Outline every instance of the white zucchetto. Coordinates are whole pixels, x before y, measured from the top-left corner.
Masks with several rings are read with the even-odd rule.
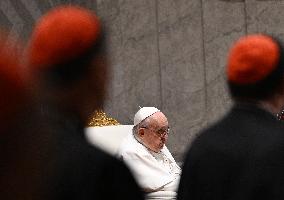
[[[159,112],[161,111],[154,107],[142,107],[142,109],[141,107],[135,115],[134,118],[134,126],[135,126],[145,119],[157,112]]]

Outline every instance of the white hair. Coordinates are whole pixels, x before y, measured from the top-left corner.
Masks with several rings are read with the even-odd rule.
[[[147,127],[149,126],[150,122],[152,116],[150,116],[148,117],[135,126],[133,127],[132,131],[134,135],[134,136],[138,136],[138,132],[140,128]]]

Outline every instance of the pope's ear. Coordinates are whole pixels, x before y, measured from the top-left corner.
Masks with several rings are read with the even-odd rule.
[[[139,136],[142,137],[144,136],[144,128],[139,128],[138,133]]]

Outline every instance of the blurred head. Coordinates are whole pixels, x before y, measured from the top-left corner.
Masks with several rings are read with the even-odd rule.
[[[31,183],[34,177],[30,176],[23,177],[22,174],[29,174],[27,168],[31,166],[25,162],[25,156],[30,146],[26,146],[26,141],[30,140],[23,128],[27,119],[23,117],[23,113],[29,113],[28,104],[31,99],[28,93],[28,79],[21,62],[23,55],[22,46],[17,40],[6,33],[0,32],[0,89],[1,93],[0,102],[0,150],[1,164],[0,177],[0,186],[1,190],[0,199],[28,199],[33,196],[30,188],[35,186]],[[29,180],[28,182],[22,181],[24,180]]]
[[[138,124],[134,126],[133,131],[134,134],[137,139],[145,146],[151,150],[155,152],[158,152],[163,148],[167,141],[169,132],[169,126],[168,121],[166,117],[162,112],[158,111],[157,111],[152,114],[143,120]]]
[[[22,57],[22,49],[20,44],[12,43],[9,44],[6,40],[7,36],[5,33],[1,32],[0,35],[0,89],[1,93],[0,104],[0,122],[2,130],[4,126],[8,126],[16,120],[17,113],[20,113],[22,108],[26,102],[27,98],[27,80],[25,74],[21,65],[20,61]]]
[[[33,73],[40,77],[39,84],[43,96],[55,102],[65,109],[76,114],[86,121],[90,114],[96,109],[102,106],[104,98],[107,78],[107,67],[105,55],[104,36],[102,29],[101,22],[94,12],[77,6],[61,6],[53,9],[44,15],[35,25],[30,41],[28,52],[28,64]]]
[[[283,93],[283,89],[284,61],[282,44],[276,39],[270,36],[262,34],[255,34],[242,37],[238,41],[234,43],[229,53],[227,64],[227,79],[232,97],[236,99],[247,99],[259,101],[268,99],[275,95]]]

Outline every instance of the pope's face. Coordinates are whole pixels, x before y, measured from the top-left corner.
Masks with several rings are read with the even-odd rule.
[[[168,137],[168,131],[169,127],[168,125],[168,121],[165,115],[161,112],[157,112],[150,117],[150,122],[148,126],[143,128],[140,128],[140,132],[139,134],[142,141],[144,145],[150,149],[155,152],[159,152],[163,147],[167,141]]]

